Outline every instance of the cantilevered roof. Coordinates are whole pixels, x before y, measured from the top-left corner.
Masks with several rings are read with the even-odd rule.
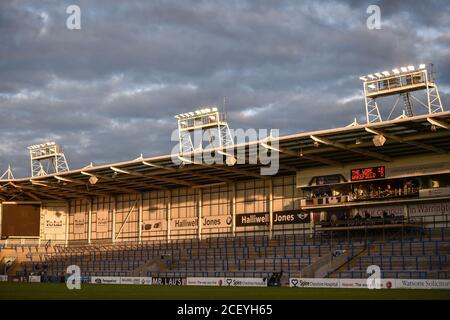
[[[138,192],[154,190],[168,190],[181,187],[199,188],[250,179],[267,179],[271,176],[261,175],[261,168],[266,166],[259,157],[257,163],[247,161],[250,155],[255,154],[256,146],[278,152],[280,167],[277,175],[290,175],[301,169],[343,164],[354,162],[373,160],[388,162],[397,157],[418,155],[426,153],[450,154],[450,112],[442,112],[429,115],[424,115],[362,125],[356,125],[340,128],[301,133],[246,143],[233,146],[235,155],[245,150],[246,159],[238,158],[238,163],[232,166],[225,164],[207,164],[196,161],[186,162],[182,165],[177,164],[178,155],[165,155],[97,166],[91,166],[80,169],[40,177],[0,180],[0,200],[7,201],[32,200],[63,200],[75,198]],[[201,155],[205,158],[213,152],[224,154],[226,150],[213,149],[200,151],[190,155],[184,155],[184,159]],[[376,147],[372,141],[375,135],[383,135],[386,139],[384,146]]]

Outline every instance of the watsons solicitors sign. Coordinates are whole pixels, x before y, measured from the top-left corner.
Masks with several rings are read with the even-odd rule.
[[[293,210],[291,211],[281,211],[273,212],[273,224],[276,225],[287,224],[306,223],[310,222],[310,214],[299,210]],[[236,215],[236,227],[258,226],[262,226],[269,225],[270,221],[269,212],[264,213],[244,214],[240,214]]]

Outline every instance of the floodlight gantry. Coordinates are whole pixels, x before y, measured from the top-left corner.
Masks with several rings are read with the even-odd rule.
[[[367,123],[381,122],[382,120],[376,98],[397,95],[402,96],[404,104],[404,114],[409,117],[414,116],[412,100],[413,99],[426,108],[429,114],[443,111],[442,105],[435,79],[434,69],[433,65],[420,64],[418,67],[411,65],[405,67],[395,68],[391,72],[387,71],[379,72],[360,77],[363,82]],[[421,101],[410,93],[421,90],[426,90],[426,101]],[[395,109],[398,99],[393,108]]]
[[[61,146],[54,142],[45,142],[47,143],[33,145],[26,148],[29,150],[30,156],[31,173],[32,177],[44,176],[50,173],[52,168],[55,173],[59,173],[69,171],[67,161]]]
[[[179,141],[180,155],[184,155],[198,149],[204,149],[203,145],[203,141],[201,141],[199,146],[194,147],[192,140],[191,134],[201,133],[201,140],[205,133],[209,136],[210,148],[225,148],[233,145],[233,139],[228,124],[224,118],[224,115],[219,112],[217,107],[208,107],[191,112],[183,113],[175,116],[178,122]]]

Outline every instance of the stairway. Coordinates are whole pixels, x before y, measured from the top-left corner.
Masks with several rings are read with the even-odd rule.
[[[405,113],[407,117],[413,117],[413,107],[410,95],[407,91],[406,93],[403,93],[402,95],[405,107]]]

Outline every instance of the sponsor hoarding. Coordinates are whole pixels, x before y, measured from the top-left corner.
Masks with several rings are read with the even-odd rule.
[[[252,214],[237,214],[236,217],[236,227],[260,226],[270,225],[269,224],[269,213],[254,213]]]
[[[417,163],[416,165],[408,166],[400,166],[391,168],[387,168],[386,170],[388,177],[403,176],[407,175],[410,176],[419,175],[429,173],[436,173],[436,172],[448,170],[450,166],[449,162],[437,162],[433,163],[423,164]]]
[[[273,212],[273,224],[276,225],[288,224],[303,223],[310,223],[310,214],[306,212],[299,210],[291,210],[289,211],[277,211]],[[236,227],[261,226],[268,226],[270,222],[270,217],[268,211],[267,213],[263,213],[243,214],[236,214]]]
[[[148,231],[152,232],[161,231],[166,231],[167,229],[167,221],[162,219],[157,219],[159,220],[152,220],[144,221],[144,223],[142,225],[142,231]]]
[[[41,276],[29,276],[29,282],[32,283],[37,283],[41,282]]]
[[[91,283],[96,284],[120,284],[121,282],[121,278],[119,277],[103,277],[91,276]]]
[[[231,216],[228,216],[225,215],[221,216],[210,216],[202,217],[202,227],[203,229],[214,228],[222,228],[231,227],[232,221],[232,220]]]
[[[340,284],[339,283],[339,279],[331,279],[311,278],[290,278],[289,281],[289,286],[291,287],[308,288],[339,288]]]
[[[339,279],[339,288],[355,288],[368,289],[367,283],[367,279]],[[395,288],[395,279],[380,279],[380,284],[382,289],[388,289]]]
[[[356,288],[367,289],[367,279],[332,279],[310,278],[289,278],[289,287],[308,288]],[[381,279],[381,289],[443,289],[450,290],[450,279]]]
[[[225,278],[224,281],[223,285],[226,286],[233,286],[252,287],[267,287],[267,279],[265,278]]]
[[[419,197],[435,197],[446,196],[450,195],[450,187],[443,187],[439,188],[421,189],[419,191]]]
[[[152,284],[155,285],[171,285],[180,286],[185,284],[185,279],[180,277],[155,277],[153,278],[152,279]]]
[[[192,217],[194,218],[183,218],[175,219],[171,220],[171,230],[192,229],[197,229],[198,227],[198,218],[196,217]]]
[[[197,286],[220,286],[224,285],[225,282],[225,278],[215,277],[187,277],[186,280],[186,285]]]
[[[150,277],[122,277],[120,278],[120,282],[121,284],[136,285],[151,285],[152,283],[152,278]]]
[[[85,218],[85,213],[78,213],[74,214],[74,233],[77,234],[84,233],[85,231],[85,222],[86,216]]]
[[[108,211],[106,210],[98,210],[96,216],[96,231],[99,233],[103,233],[108,232],[109,219],[108,218]]]
[[[403,206],[384,206],[380,207],[368,207],[360,208],[353,210],[353,218],[357,214],[359,214],[359,216],[364,217],[369,216],[373,218],[381,218],[385,215],[383,214],[386,213],[388,217],[403,217],[405,214],[405,210]]]
[[[51,211],[47,211],[45,215],[44,233],[47,234],[63,234],[65,229],[65,225],[63,219],[65,219],[64,215],[62,213],[58,212]]]
[[[7,282],[8,280],[8,276],[6,275],[0,275],[0,282]]]
[[[450,290],[450,279],[396,279],[396,288],[403,289],[443,289]]]
[[[310,215],[309,213],[298,210],[295,210],[291,211],[283,211],[273,212],[273,224],[275,225],[284,224],[305,223],[309,223],[310,221]]]
[[[196,286],[231,286],[254,287],[267,287],[267,278],[232,278],[210,277],[189,277],[185,279],[187,285]]]
[[[418,216],[435,215],[447,214],[450,213],[450,201],[446,201],[448,202],[427,203],[408,205],[408,212],[410,217]]]

